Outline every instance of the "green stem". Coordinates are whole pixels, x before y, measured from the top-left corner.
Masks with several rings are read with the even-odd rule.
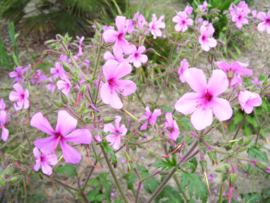
[[[160,174],[160,171],[158,171],[140,180],[140,182],[143,182],[150,178],[154,177],[155,175]]]
[[[255,135],[257,135],[255,143],[255,147],[257,145],[258,139],[260,134],[258,133],[260,133],[261,125],[260,123],[255,109],[253,111],[257,122],[258,126],[257,134]]]
[[[223,122],[220,122],[221,127],[223,136],[223,139],[226,140],[225,133],[224,129]]]
[[[137,90],[136,92],[135,92],[138,98],[143,106],[146,107],[146,106],[142,100]]]
[[[98,50],[98,55],[96,61],[94,72],[92,77],[92,81],[95,77],[96,71],[97,71],[97,67],[99,63],[99,61],[101,50],[101,45]]]
[[[222,203],[223,198],[223,194],[222,183],[220,187],[220,192],[219,199],[218,203]]]
[[[100,145],[101,149],[107,164],[111,173],[116,184],[119,191],[120,192],[125,203],[128,203],[128,201],[119,183],[113,168],[112,167],[108,157],[102,145]]]
[[[174,179],[177,185],[180,192],[183,196],[186,202],[189,202],[188,198],[184,191],[182,190],[181,185],[176,175],[174,175]]]
[[[239,132],[239,131],[244,123],[246,118],[247,114],[245,113],[239,126],[238,127],[238,128],[233,138],[233,140],[235,140],[237,136],[237,135]]]
[[[72,187],[63,183],[62,182],[57,180],[58,179],[52,179],[52,180],[65,187],[66,188],[73,189],[71,190],[78,191],[78,189]]]
[[[23,126],[23,124],[21,121],[21,125],[25,136],[27,140],[29,146],[31,150],[32,152],[33,150],[33,149],[29,139],[25,130]]]

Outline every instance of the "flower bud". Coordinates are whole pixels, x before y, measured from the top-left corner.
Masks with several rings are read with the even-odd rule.
[[[83,114],[86,115],[90,113],[91,111],[87,109],[83,111]]]
[[[201,162],[200,163],[202,168],[202,172],[207,172],[207,161],[203,159],[199,161]]]
[[[62,62],[63,69],[67,72],[70,72],[70,70],[69,66],[66,62]]]
[[[18,177],[12,177],[9,182],[12,184],[18,183],[20,180],[20,178]]]
[[[219,164],[218,163],[217,161],[216,152],[212,150],[210,151],[208,151],[208,155],[211,160],[212,160],[212,164],[215,165]]]
[[[46,51],[45,50],[42,54],[42,57],[43,59],[49,55],[50,54]]]
[[[63,107],[63,103],[60,101],[52,101],[57,107],[62,108]]]
[[[102,136],[101,135],[98,135],[94,136],[95,141],[99,143],[103,142],[102,141]]]
[[[116,119],[114,118],[107,117],[103,119],[103,123],[106,124],[107,124],[112,122]]]
[[[253,140],[254,136],[250,137],[249,137],[245,139],[244,146],[248,146],[251,142]]]
[[[87,85],[83,85],[81,88],[81,91],[84,93],[87,89]]]
[[[227,169],[226,170],[230,171],[228,170],[232,170],[231,169],[230,165],[226,164],[223,166]]]
[[[225,171],[224,166],[220,166],[218,167],[217,167],[215,171],[219,173],[221,173]]]
[[[257,161],[255,164],[255,166],[264,171],[269,170],[269,166],[265,163],[261,161]]]
[[[53,40],[49,40],[45,41],[45,44],[51,44],[55,43],[55,40],[51,39]]]
[[[244,138],[242,138],[238,141],[238,145],[241,146],[242,146],[244,142]]]
[[[232,187],[236,184],[237,178],[237,174],[235,173],[230,173],[229,176],[229,183],[230,187]]]
[[[61,99],[64,104],[67,104],[68,102],[68,98],[66,97],[67,96],[62,93],[61,94]]]

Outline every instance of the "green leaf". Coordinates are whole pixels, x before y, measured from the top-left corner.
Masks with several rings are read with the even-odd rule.
[[[163,111],[168,112],[173,112],[173,111],[170,107],[165,105],[161,105],[160,107],[161,107]]]
[[[184,117],[185,118],[181,118],[179,123],[178,121],[177,124],[184,127],[186,131],[187,130],[188,131],[193,130],[193,128],[188,118]]]
[[[133,170],[129,172],[131,173],[128,175],[127,183],[128,189],[131,189],[136,180],[136,175],[134,171]]]
[[[70,165],[66,165],[64,166],[55,167],[54,169],[54,173],[60,173],[65,174],[71,176],[77,176],[77,173],[75,167]]]
[[[95,198],[96,201],[101,201],[105,199],[107,199],[107,195],[105,194],[98,194]]]
[[[195,195],[196,199],[200,199],[203,203],[206,203],[208,196],[208,191],[206,185],[202,182],[201,178],[197,175],[189,172],[184,172],[181,176],[181,186],[183,191],[187,190],[184,188],[188,187],[188,193],[191,198],[195,189]]]
[[[94,179],[91,179],[90,183],[87,184],[88,187],[96,186],[100,184],[101,183],[97,180],[93,178]]]
[[[174,160],[171,161],[169,158],[164,158],[166,159],[160,159],[157,161],[153,163],[152,164],[153,167],[157,168],[161,168],[162,170],[166,169],[170,169],[174,167],[175,165],[176,167],[176,161]]]
[[[180,194],[180,191],[179,193],[178,189],[172,187],[167,185],[168,186],[165,186],[163,190],[161,192],[156,198],[155,201],[159,203],[159,202],[164,203],[183,203],[185,202]]]
[[[108,154],[109,158],[110,159],[112,164],[117,163],[116,157],[112,148],[113,147],[110,147],[108,142],[104,140],[101,144],[102,144],[106,153]]]
[[[252,203],[263,202],[263,198],[260,194],[256,193],[252,194],[254,193],[249,193],[245,194],[241,194],[242,199],[245,199],[245,203]]]
[[[245,124],[244,127],[244,132],[245,136],[250,136],[251,134],[251,130],[249,126]]]
[[[149,193],[151,194],[157,189],[160,184],[156,179],[152,177],[153,178],[150,178],[143,182],[144,189]],[[138,165],[137,168],[140,173],[142,179],[143,178],[144,178],[150,175],[147,169],[143,166]]]
[[[253,145],[253,146],[249,148],[247,152],[248,152],[248,158],[257,159],[258,159],[265,162],[266,163],[268,163],[268,159],[266,153],[260,150],[260,148]]]
[[[193,199],[190,199],[188,203],[195,203],[197,202]]]
[[[122,199],[118,200],[116,200],[112,203],[122,203]]]

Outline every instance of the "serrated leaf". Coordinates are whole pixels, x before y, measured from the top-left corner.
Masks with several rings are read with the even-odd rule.
[[[161,159],[151,164],[151,166],[155,167],[156,168],[161,168],[162,170],[166,169],[170,169],[174,167],[175,165],[176,167],[176,161],[174,158],[171,162],[171,160],[167,158],[163,159]]]
[[[180,196],[180,192],[177,189],[167,185],[167,186],[164,187],[164,188],[156,198],[155,200],[157,203],[161,202],[162,203],[184,203],[184,201],[181,195]]]
[[[206,203],[208,196],[208,191],[206,185],[202,182],[201,178],[197,175],[189,172],[184,172],[181,176],[181,186],[183,191],[185,191],[185,189],[188,185],[188,193],[191,198],[195,189],[195,197],[196,199],[200,199],[203,203]]]
[[[77,173],[75,167],[70,165],[66,165],[64,166],[59,166],[54,168],[54,173],[59,173],[66,174],[70,176],[77,176]]]
[[[256,193],[252,194],[254,193],[249,193],[245,194],[241,194],[242,199],[245,199],[245,203],[252,203],[263,202],[263,198],[260,194]]]
[[[255,146],[253,146],[249,148],[247,152],[248,152],[248,158],[257,159],[258,159],[267,163],[268,163],[268,159],[266,153],[260,150],[261,149]]]

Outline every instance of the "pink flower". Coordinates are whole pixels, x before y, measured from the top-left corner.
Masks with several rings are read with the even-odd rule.
[[[48,79],[50,83],[46,86],[48,90],[50,90],[52,92],[56,91],[55,90],[55,86],[52,79],[50,78],[48,78]]]
[[[192,13],[193,9],[193,7],[188,5],[187,5],[184,10],[184,11],[188,16]],[[178,13],[179,13],[179,12],[178,11]]]
[[[104,32],[108,30],[114,30],[114,28],[115,27],[111,26],[104,25],[103,28]]]
[[[77,56],[83,56],[82,45],[82,43],[85,38],[83,35],[80,39],[77,35],[76,37],[78,40],[79,38],[79,48]]]
[[[240,90],[238,95],[238,99],[242,109],[243,110],[248,114],[250,114],[253,110],[254,107],[257,107],[261,105],[262,104],[262,100],[259,94],[247,91],[248,90]]]
[[[164,20],[164,16],[162,16],[157,20],[156,14],[153,14],[152,20],[149,24],[149,30],[151,31],[151,35],[152,34],[154,39],[156,39],[156,37],[161,37],[162,35],[162,33],[160,29],[164,29],[166,25],[164,24],[166,23],[162,22]]]
[[[0,110],[6,111],[5,110],[5,104],[3,99],[0,99]]]
[[[210,37],[214,34],[215,31],[213,26],[211,25],[213,24],[209,24],[206,28],[206,26],[201,26],[200,31],[199,41],[201,45],[201,48],[205,51],[209,51],[211,47],[212,48],[217,46],[217,40],[216,40],[213,38]]]
[[[184,76],[184,71],[188,69],[189,68],[189,64],[187,60],[185,59],[184,58],[181,62],[179,71],[178,72],[179,78],[183,84],[184,83],[186,82]]]
[[[123,123],[120,127],[121,116],[116,116],[115,123],[115,128],[111,123],[107,124],[104,124],[104,132],[109,133],[113,133],[111,134],[106,136],[106,139],[109,143],[110,141],[110,147],[111,145],[113,149],[118,150],[120,148],[121,140],[120,136],[125,136],[127,132],[127,129]]]
[[[66,95],[68,97],[70,91],[72,87],[72,86],[69,80],[67,79],[63,80],[65,81],[61,80],[57,81],[57,86],[59,90],[62,90],[62,93]]]
[[[130,19],[126,20],[127,28],[127,32],[129,33],[131,33],[136,30],[134,28],[137,23],[138,16],[140,15],[138,11],[136,14],[135,12],[133,19],[132,20]]]
[[[247,64],[236,61],[230,64],[227,63],[222,61],[217,61],[219,62],[215,62],[215,63],[219,69],[223,70],[227,75],[227,77],[229,81],[230,86],[233,85],[237,84],[235,83],[241,84],[242,82],[242,81],[239,75],[247,75],[251,76],[253,75],[253,71],[250,69],[244,69],[250,64]]]
[[[102,100],[105,104],[110,104],[113,108],[117,109],[121,109],[123,106],[123,104],[116,92],[116,91],[120,93],[121,95],[126,96],[133,94],[136,90],[137,88],[135,83],[129,80],[118,80],[121,78],[130,73],[131,73],[132,69],[131,65],[126,62],[124,62],[119,65],[118,62],[117,62],[113,60],[109,60],[104,64],[103,69],[103,73],[106,79],[106,83],[103,84],[100,91],[100,95]]]
[[[115,42],[113,49],[114,49],[114,53],[115,53],[121,50],[126,54],[130,54],[131,50],[130,49],[130,45],[129,43],[124,37],[126,33],[127,28],[125,27],[125,23],[126,17],[122,16],[117,16],[116,19],[116,25],[118,29],[118,31],[113,30],[111,29],[107,30],[103,33],[103,37],[106,43],[107,42]]]
[[[230,119],[232,115],[232,109],[229,102],[227,100],[217,97],[220,95],[228,88],[228,81],[226,75],[223,71],[219,70],[214,70],[211,77],[207,84],[207,81],[203,71],[199,69],[195,68],[189,68],[184,73],[184,77],[186,81],[195,92],[191,93],[187,93],[184,95],[176,102],[175,107],[176,110],[186,115],[193,113],[191,117],[191,122],[196,130],[202,130],[211,125],[213,120],[213,113],[219,121],[224,121]]]
[[[59,60],[65,62],[69,59],[68,58],[67,55],[60,55],[60,56]]]
[[[35,72],[32,78],[33,79],[30,79],[31,82],[39,85],[41,82],[42,81],[46,80],[48,78],[46,76],[42,75],[41,76],[42,72],[41,70],[37,70],[36,73]]]
[[[138,21],[136,26],[138,27],[136,28],[143,29],[145,26],[146,28],[147,23],[148,24],[146,20],[145,19],[145,18],[141,13],[138,18]]]
[[[37,147],[36,146],[33,150],[33,153],[36,159],[36,164],[34,166],[34,170],[36,171],[40,170],[39,169],[41,165],[42,171],[43,173],[47,175],[51,175],[52,173],[52,168],[48,165],[55,165],[58,161],[58,159],[56,155],[54,154],[47,155],[43,153],[42,156],[40,153]]]
[[[247,4],[243,1],[242,1],[237,5],[239,6],[233,6],[233,4],[231,4],[230,9],[229,7],[231,17],[233,22],[236,22],[236,27],[239,29],[241,29],[244,24],[248,24],[248,14],[250,13],[250,9],[249,9]]]
[[[146,130],[148,125],[149,122],[153,127],[156,122],[157,118],[157,117],[161,115],[161,110],[159,109],[155,109],[153,113],[151,112],[149,107],[146,107],[145,109],[146,111],[142,117],[139,119],[142,120],[146,119],[145,123],[141,126],[140,130]]]
[[[270,9],[267,14],[264,12],[259,12],[257,17],[262,21],[264,22],[259,23],[258,26],[258,30],[262,32],[266,30],[269,35],[270,33]]]
[[[16,111],[17,111],[23,108],[24,105],[24,109],[28,109],[29,107],[29,99],[28,101],[29,95],[29,91],[26,89],[24,93],[22,86],[19,84],[17,83],[13,85],[13,87],[16,91],[17,92],[11,91],[9,95],[9,99],[12,101],[17,101],[16,104],[14,102],[14,107]]]
[[[2,131],[1,136],[2,140],[6,142],[8,138],[9,134],[8,128],[7,130],[5,127],[5,126],[7,119],[6,111],[2,110],[0,110],[0,129],[2,129]]]
[[[23,80],[23,74],[24,72],[28,72],[29,71],[28,68],[24,68],[21,66],[17,67],[16,66],[16,71],[10,72],[9,75],[11,78],[15,77],[14,81],[18,82],[22,82]]]
[[[81,158],[81,154],[76,150],[72,147],[67,144],[66,141],[75,143],[86,144],[90,144],[92,139],[92,135],[88,129],[76,129],[77,124],[77,120],[74,118],[67,112],[61,109],[58,113],[57,123],[54,131],[49,122],[43,115],[41,112],[36,113],[32,118],[30,122],[31,126],[36,128],[47,134],[52,136],[47,138],[42,138],[34,141],[34,145],[40,149],[43,153],[48,154],[53,153],[57,147],[60,141],[60,143],[63,153],[63,157],[67,163],[75,164],[80,162]]]
[[[255,23],[257,20],[257,10],[252,10],[252,16]]]
[[[206,1],[204,1],[203,5],[198,5],[198,8],[204,11],[207,7],[207,5],[208,5]]]
[[[102,141],[102,136],[101,135],[98,135],[94,136],[94,138],[97,143],[101,143]]]
[[[125,59],[122,51],[122,50],[117,51],[119,52],[115,52],[115,50],[113,50],[114,56],[110,51],[106,51],[104,55],[104,60],[108,61],[109,60],[114,60],[118,62],[119,63],[121,63],[127,60]]]
[[[254,77],[254,80],[250,82],[254,85],[261,85],[262,83],[262,81],[259,81],[257,77]]]
[[[165,129],[168,133],[169,131],[169,133],[168,137],[173,140],[176,141],[178,137],[180,134],[180,133],[176,120],[173,120],[173,117],[171,112],[167,112],[169,113],[166,113],[166,118],[167,122],[165,122],[164,130]]]
[[[53,74],[53,78],[57,79],[58,78],[64,79],[66,78],[65,76],[65,72],[62,66],[61,62],[56,62],[55,64],[55,68],[52,68],[50,69],[50,73]]]
[[[187,27],[193,25],[193,20],[187,17],[189,16],[184,12],[178,12],[178,14],[172,18],[172,21],[176,23],[175,27],[175,31],[180,31],[184,32],[189,28]]]
[[[146,49],[144,46],[140,46],[138,49],[138,51],[135,45],[130,46],[132,47],[132,54],[128,57],[127,61],[134,64],[133,65],[137,68],[139,68],[141,65],[141,63],[145,63],[149,60],[148,59],[147,55],[141,53],[144,53]]]

